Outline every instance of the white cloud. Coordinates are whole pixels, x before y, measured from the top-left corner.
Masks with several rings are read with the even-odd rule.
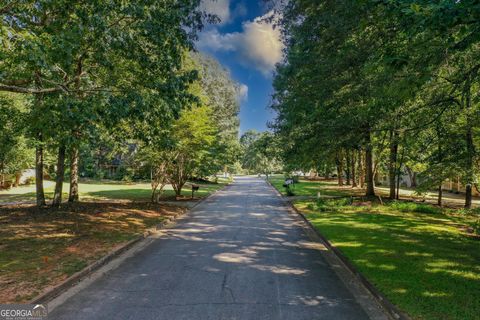
[[[249,90],[248,86],[242,83],[239,87],[238,90],[238,98],[239,102],[246,102],[248,99],[248,90]]]
[[[230,20],[231,15],[230,10],[230,1],[228,0],[202,0],[201,4],[200,5],[200,9],[208,13],[216,15],[216,16],[221,19],[219,23],[220,25],[228,23]]]
[[[253,67],[267,76],[273,71],[275,64],[281,61],[282,55],[283,44],[280,39],[280,30],[273,27],[272,23],[265,21],[266,18],[272,15],[272,11],[265,15],[257,18],[252,21],[247,21],[242,24],[242,32],[237,32],[222,34],[216,29],[207,30],[200,34],[198,45],[201,49],[213,51],[235,52],[241,64],[249,67]]]
[[[236,42],[238,33],[232,33],[222,34],[216,29],[209,29],[199,34],[199,39],[197,45],[199,47],[211,51],[236,51],[236,47],[235,42]]]

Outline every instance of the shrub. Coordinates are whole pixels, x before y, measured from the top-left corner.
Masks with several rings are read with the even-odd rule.
[[[107,177],[107,172],[101,169],[100,169],[96,171],[95,171],[93,175],[93,178],[99,180],[103,179]]]
[[[290,186],[291,185],[289,185],[285,187],[287,195],[288,196],[294,196],[295,194]]]
[[[329,211],[337,211],[339,208],[351,205],[351,199],[349,198],[339,198],[337,199],[318,199],[316,203],[317,209],[322,212]]]
[[[469,209],[463,208],[452,211],[456,214],[465,215],[480,215],[480,207],[478,208]]]
[[[25,180],[24,184],[27,185],[34,184],[36,180],[36,178],[32,176],[33,177],[29,177]]]
[[[478,208],[473,208],[469,210],[470,212],[470,214],[475,215],[480,215],[480,207],[476,207]]]
[[[412,202],[407,202],[393,201],[390,205],[390,207],[396,210],[403,212],[412,212],[421,213],[434,214],[438,214],[442,213],[442,209],[426,204],[420,204]]]
[[[480,235],[480,219],[477,219],[472,225],[473,230],[475,234]]]
[[[129,182],[133,181],[134,175],[135,173],[132,167],[122,165],[120,166],[119,166],[114,176],[114,179],[117,180],[122,181]]]

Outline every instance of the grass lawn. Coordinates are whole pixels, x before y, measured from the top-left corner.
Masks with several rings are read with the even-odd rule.
[[[111,181],[82,181],[79,185],[80,196],[81,200],[95,201],[102,200],[113,200],[149,201],[151,196],[151,190],[150,183],[130,183]],[[35,200],[35,185],[30,185],[0,191],[0,203],[22,202]],[[204,197],[216,190],[224,186],[228,180],[219,178],[218,183],[195,183],[200,185],[199,191],[195,193],[195,197]],[[45,181],[44,185],[46,198],[50,200],[53,196],[54,186],[54,181]],[[162,197],[167,198],[173,198],[175,194],[171,186],[167,184]],[[185,186],[182,191],[182,196],[191,197],[191,190],[189,186]],[[63,188],[64,192],[63,200],[68,197],[69,184],[65,183]]]
[[[328,199],[317,202],[313,198],[295,201],[295,206],[305,214],[319,232],[326,237],[392,302],[415,319],[480,319],[480,237],[472,232],[472,227],[480,216],[454,214],[454,210],[445,210],[426,204],[399,202],[382,205],[375,203],[371,206],[349,205],[349,199]]]
[[[352,191],[351,188],[337,188],[331,181],[309,180],[303,180],[303,178],[300,182],[295,184],[292,188],[293,191],[296,196],[317,196],[318,191],[322,195],[331,196],[346,196],[350,195]],[[274,175],[269,178],[270,183],[285,196],[286,194],[285,188],[283,186],[286,177],[279,175]]]
[[[72,205],[65,205],[60,209],[39,210],[32,206],[5,206],[0,210],[0,303],[26,302],[34,297],[50,286],[57,284],[76,272],[103,256],[114,248],[141,234],[148,228],[157,225],[167,216],[184,212],[184,208],[162,205],[155,205],[147,203],[121,203],[117,204],[99,203],[84,203]]]
[[[341,187],[337,185],[336,179],[324,180],[307,180],[302,178],[292,189],[295,195],[299,197],[316,197],[318,192],[320,192],[321,196],[334,197],[342,197],[352,196],[359,197],[364,196],[366,190],[359,188],[353,188],[350,186],[345,185]],[[400,200],[407,200],[424,201],[428,203],[435,204],[437,203],[437,192],[428,192],[423,196],[417,195],[413,189],[401,188],[400,191]],[[444,191],[443,196],[443,202],[445,206],[456,208],[462,208],[464,204],[464,194],[458,194]],[[269,180],[283,195],[287,195],[283,185],[285,178],[283,175],[274,175]],[[384,198],[387,198],[389,194],[389,190],[388,186],[383,185],[381,186],[376,186],[375,189],[376,194]],[[474,197],[472,203],[473,207],[480,207],[480,197]]]

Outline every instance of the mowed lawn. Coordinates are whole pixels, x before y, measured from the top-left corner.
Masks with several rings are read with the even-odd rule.
[[[92,201],[117,200],[144,201],[149,201],[151,196],[151,188],[150,183],[129,183],[113,181],[84,181],[79,183],[80,200]],[[0,205],[4,203],[27,202],[31,202],[35,200],[35,185],[22,186],[8,190],[0,190]],[[224,186],[228,180],[219,178],[218,183],[197,183],[201,188],[195,193],[195,197],[204,197],[216,190]],[[46,198],[49,199],[53,198],[54,186],[54,181],[45,181],[44,184]],[[175,194],[171,186],[166,185],[162,197],[167,199],[173,198]],[[191,184],[187,184],[182,191],[182,196],[187,197],[191,197]],[[65,200],[68,196],[69,184],[65,183],[63,188],[64,192],[63,197]]]
[[[294,185],[292,189],[295,195],[301,197],[316,197],[319,191],[321,197],[338,197],[355,196],[360,197],[365,194],[365,190],[360,188],[353,188],[349,185],[345,185],[341,187],[337,185],[337,179],[321,180],[306,180],[302,178],[299,183]],[[400,188],[400,199],[405,200],[425,201],[426,203],[435,204],[437,203],[437,191],[430,191],[422,195],[415,193],[415,190],[406,188]],[[459,208],[463,207],[464,203],[464,195],[443,191],[443,201],[445,206]],[[286,195],[286,191],[283,185],[285,178],[283,175],[274,175],[268,180],[284,195]],[[375,186],[375,193],[383,198],[387,198],[389,194],[389,188],[385,185],[380,186]],[[472,203],[474,207],[480,207],[480,197],[474,197]]]
[[[474,233],[474,229],[478,224],[480,216],[475,214],[465,215],[462,211],[444,210],[430,205],[402,202],[383,205],[373,203],[372,206],[350,205],[350,199],[326,199],[321,201],[306,199],[295,201],[295,206],[305,214],[319,232],[327,238],[390,300],[406,313],[416,319],[480,319],[480,236]],[[321,188],[322,183],[309,181],[308,184],[302,181],[295,187],[298,189],[313,188],[312,184],[317,183],[317,188]]]
[[[296,197],[297,196],[309,196],[316,197],[319,191],[321,196],[347,196],[353,193],[352,192],[351,188],[338,188],[330,181],[326,181],[318,180],[314,181],[306,180],[301,180],[300,183],[296,183],[291,187]],[[285,188],[283,186],[286,177],[275,175],[271,177],[270,176],[269,180],[272,185],[285,196],[287,195]]]

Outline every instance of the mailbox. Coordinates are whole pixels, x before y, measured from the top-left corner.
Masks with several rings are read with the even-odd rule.
[[[286,179],[284,182],[283,187],[288,188],[289,186],[294,184],[294,180],[289,178],[290,179]]]
[[[194,192],[195,192],[199,190],[199,185],[192,184],[191,188],[192,190],[192,200],[194,196]]]

